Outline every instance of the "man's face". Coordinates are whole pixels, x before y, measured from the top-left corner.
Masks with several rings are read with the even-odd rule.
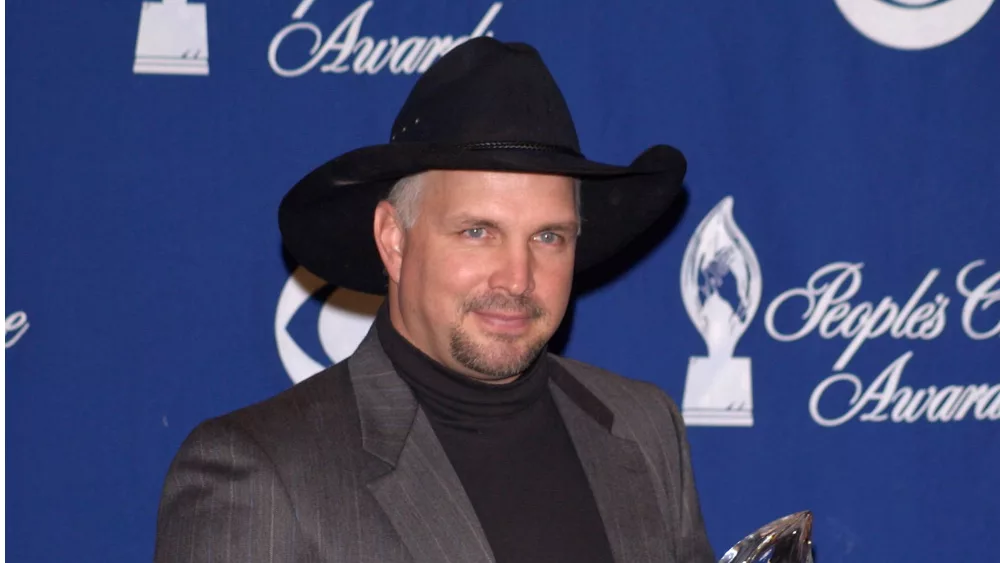
[[[386,263],[395,290],[390,292],[390,307],[397,317],[396,327],[415,345],[440,363],[476,379],[494,382],[510,381],[528,366],[561,323],[570,295],[578,226],[572,180],[565,177],[512,173],[469,171],[431,171],[422,178],[423,188],[416,206],[417,220],[402,237],[397,260]]]

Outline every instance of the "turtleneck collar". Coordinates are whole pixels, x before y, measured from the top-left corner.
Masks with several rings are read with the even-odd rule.
[[[387,303],[382,305],[375,318],[375,325],[380,343],[399,375],[412,389],[418,402],[434,421],[458,428],[480,428],[509,419],[533,405],[546,393],[549,375],[547,356],[545,349],[525,372],[514,381],[506,384],[490,384],[478,381],[447,367],[428,356],[399,334],[390,320]]]

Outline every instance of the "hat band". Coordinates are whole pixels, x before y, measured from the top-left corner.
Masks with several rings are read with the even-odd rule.
[[[461,150],[521,150],[545,152],[554,152],[582,158],[582,154],[575,150],[566,146],[545,144],[541,143],[525,142],[486,141],[458,145]]]

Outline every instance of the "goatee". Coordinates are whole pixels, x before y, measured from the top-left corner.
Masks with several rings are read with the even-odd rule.
[[[545,338],[539,338],[534,341],[521,353],[500,351],[495,353],[488,348],[473,341],[466,332],[459,328],[455,328],[452,332],[450,343],[450,351],[453,358],[466,368],[485,375],[490,380],[501,380],[511,378],[521,374],[528,369],[545,347],[547,342]],[[488,338],[498,341],[498,345],[508,344],[512,346],[516,346],[517,337],[511,337],[500,335],[490,335]]]
[[[522,373],[529,368],[547,344],[546,337],[540,337],[525,345],[517,346],[522,337],[497,334],[486,335],[503,350],[491,350],[492,346],[477,343],[458,325],[451,330],[450,351],[453,358],[462,365],[469,369],[485,375],[490,380],[508,379]],[[470,313],[487,311],[525,314],[535,322],[544,317],[544,310],[527,296],[507,296],[499,294],[493,294],[471,300],[463,306],[463,316]]]

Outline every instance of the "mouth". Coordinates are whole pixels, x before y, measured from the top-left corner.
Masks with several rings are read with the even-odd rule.
[[[526,313],[514,313],[498,311],[474,311],[474,315],[480,322],[484,326],[492,331],[507,333],[520,333],[525,331],[529,326],[532,321],[532,316]]]

